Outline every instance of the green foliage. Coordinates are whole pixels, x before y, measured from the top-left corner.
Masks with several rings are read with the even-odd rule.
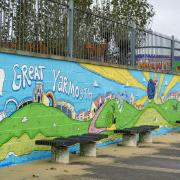
[[[74,0],[74,3],[76,7],[84,10],[90,9],[90,7],[93,3],[93,0]]]
[[[67,12],[66,7],[62,5],[63,1],[55,0],[56,1],[44,0],[3,0],[2,5],[0,8],[0,12],[2,11],[3,16],[2,29],[2,41],[6,42],[15,43],[17,49],[39,52],[43,50],[43,53],[59,54],[60,49],[62,51],[61,55],[65,54],[66,49],[65,44],[66,44],[67,28]],[[41,43],[41,48],[39,47]]]
[[[80,9],[87,10],[88,10],[96,14],[99,14],[104,17],[119,21],[120,22],[126,24],[131,25],[132,23],[139,27],[143,28],[148,26],[151,21],[151,19],[154,15],[155,13],[151,4],[149,4],[147,0],[113,0],[107,1],[109,0],[104,0],[101,4],[101,5],[94,3],[93,4],[93,0],[75,0],[75,6]]]
[[[112,17],[123,22],[127,24],[131,24],[135,22],[136,26],[143,28],[148,26],[151,21],[151,18],[155,15],[152,5],[149,4],[147,0],[126,0],[128,1],[120,0],[112,0],[112,3],[111,1],[113,8],[112,13]]]
[[[151,19],[154,15],[153,7],[145,0],[140,1],[138,0],[126,0],[128,1],[120,0],[114,0],[108,1],[104,0],[101,5],[93,3],[91,0],[76,0],[75,3],[76,7],[77,7],[75,19],[75,42],[78,42],[78,46],[79,46],[77,50],[75,50],[78,57],[87,58],[83,56],[88,53],[83,51],[85,50],[84,46],[86,44],[93,44],[104,43],[108,44],[113,41],[114,45],[114,50],[107,49],[104,55],[105,61],[115,61],[119,63],[126,64],[127,59],[130,59],[131,45],[131,39],[132,25],[138,27],[143,28],[148,28],[151,21]],[[137,38],[137,43],[141,43],[145,37],[144,33],[138,31]],[[81,9],[84,11],[82,12],[77,9]]]
[[[114,58],[114,56],[120,58],[116,61],[123,61],[127,60],[130,56],[131,39],[130,35],[133,30],[128,25],[134,24],[138,27],[144,28],[148,26],[154,14],[153,7],[147,3],[147,0],[127,0],[129,1],[119,0],[103,1],[103,4],[99,5],[95,4],[93,0],[75,0],[74,23],[74,53],[77,58],[88,58],[88,52],[87,44],[100,44],[104,43],[106,46],[104,52],[103,51],[99,58],[104,55],[105,60]],[[10,43],[9,46],[15,45],[17,49],[50,54],[62,55],[66,56],[67,54],[68,19],[68,7],[62,4],[67,4],[67,0],[56,0],[52,1],[48,0],[3,0],[1,3],[0,9],[3,13],[2,34],[2,41]],[[114,40],[114,44],[113,46],[115,50],[108,50],[107,45]],[[137,36],[143,38],[144,34],[142,34]],[[100,54],[97,49],[96,56]]]

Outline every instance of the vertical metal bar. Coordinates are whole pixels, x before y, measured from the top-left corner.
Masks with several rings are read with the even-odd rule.
[[[0,48],[2,44],[2,11],[0,11]]]
[[[174,62],[175,64],[174,59],[175,43],[175,39],[174,36],[172,36],[171,45],[171,61],[172,71],[174,71]]]
[[[135,45],[136,47],[136,34],[135,25],[134,23],[132,27],[131,38],[131,59],[132,63],[131,63],[134,68],[135,66],[135,58],[136,52],[135,47],[136,49]]]
[[[73,46],[74,36],[73,38],[74,34],[73,35],[74,31],[73,30],[74,24],[73,20],[74,22],[74,0],[69,0],[68,4],[69,2],[68,17],[68,22],[67,37],[67,47],[68,55],[71,57],[73,57]]]

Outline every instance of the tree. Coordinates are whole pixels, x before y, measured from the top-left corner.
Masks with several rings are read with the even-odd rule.
[[[1,38],[0,36],[3,45],[7,46],[12,39],[13,37],[13,24],[15,16],[14,9],[15,5],[16,7],[16,2],[15,2],[12,0],[3,0],[1,1],[0,2],[0,15],[1,13],[0,17],[1,29],[0,28]]]
[[[154,11],[152,5],[151,5],[146,1],[148,0],[111,0],[103,5],[101,12],[103,16],[114,20],[113,22],[111,21],[107,21],[110,22],[103,25],[102,26],[103,23],[100,24],[101,30],[101,36],[106,39],[106,42],[110,42],[113,38],[114,40],[114,46],[116,50],[114,51],[109,52],[110,56],[106,58],[111,60],[111,56],[115,63],[127,65],[131,65],[131,48],[132,30],[133,30],[132,26],[135,26],[137,28],[144,29],[148,29],[152,18],[154,15]],[[143,31],[136,31],[136,46],[138,46],[138,44],[142,43],[142,39],[145,39]]]
[[[90,10],[91,5],[93,4],[93,0],[74,0],[74,3],[77,8],[85,10]]]
[[[40,41],[44,42],[47,49],[48,53],[52,54],[61,55],[66,55],[66,46],[65,48],[67,36],[67,11],[66,7],[62,5],[63,1],[53,0],[55,1],[45,0],[38,0],[39,2],[38,15],[38,19],[39,31]]]
[[[37,52],[42,52],[42,42],[46,48],[49,53],[56,54],[60,54],[59,50],[63,51],[63,55],[65,55],[64,51],[65,51],[66,38],[67,30],[67,8],[61,4],[65,2],[62,0],[52,0],[54,1],[46,0],[2,0],[0,3],[0,12],[3,20],[2,24],[1,37],[2,43],[3,41],[6,47],[9,44],[15,43],[17,49],[32,51]]]
[[[144,28],[148,28],[149,23],[150,25],[151,20],[155,13],[151,4],[149,4],[147,0],[100,0],[104,3],[99,4],[95,4],[93,0],[76,0],[74,1],[76,8],[81,9],[85,10],[83,11],[89,10],[89,11],[94,13],[99,14],[104,17],[112,19],[127,25],[132,25],[132,23],[136,24],[137,27]]]
[[[155,13],[154,14],[153,6],[146,1],[148,0],[112,0],[111,5],[112,3],[112,12],[111,14],[113,18],[126,24],[131,25],[133,22],[136,26],[137,27],[144,28],[148,28],[149,23],[150,25],[151,19]]]
[[[34,7],[35,1],[37,0],[30,0],[32,1],[24,0],[16,0],[18,1],[14,1],[14,6],[13,11],[16,13],[13,13],[14,15],[12,30],[12,31],[14,34],[14,38],[16,38],[16,43],[17,49],[24,50],[27,48],[27,43],[30,42],[37,40],[38,35],[36,21],[36,11]]]
[[[87,58],[84,54],[86,53],[85,46],[87,43],[91,43],[102,44],[100,43],[112,44],[114,49],[110,48],[105,52],[106,56],[104,58],[111,61],[111,59],[115,60],[118,64],[120,62],[124,64],[126,59],[129,58],[131,35],[131,27],[128,25],[136,24],[136,27],[145,28],[149,27],[149,24],[154,14],[153,7],[145,0],[102,0],[103,2],[101,5],[95,4],[93,0],[74,0],[75,5],[74,18],[74,44],[76,57],[83,58]],[[67,28],[68,8],[62,4],[67,4],[67,0],[2,0],[0,3],[0,10],[3,17],[2,30],[1,34],[3,42],[12,41],[16,42],[17,49],[27,49],[27,44],[31,43],[33,46],[33,51],[38,52],[42,52],[37,45],[39,43],[43,43],[49,53],[61,55],[66,55]],[[140,37],[145,36],[142,33]]]
[[[111,49],[110,47],[105,53],[104,60],[110,63],[115,63],[122,64],[126,65],[131,63],[129,59],[130,59],[131,55],[131,48],[132,24],[139,28],[143,29],[148,28],[152,18],[154,14],[153,7],[145,0],[106,0],[102,1],[101,5],[95,4],[90,0],[75,0],[75,5],[77,9],[76,11],[83,10],[83,12],[78,12],[78,17],[75,16],[75,24],[76,27],[75,30],[77,38],[76,39],[81,47],[82,54],[84,54],[84,44],[89,43],[100,43],[113,44]],[[144,35],[140,30],[137,34],[137,43],[141,43],[138,38],[143,39]]]

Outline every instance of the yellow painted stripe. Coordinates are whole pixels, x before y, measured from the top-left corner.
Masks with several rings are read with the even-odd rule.
[[[129,86],[137,87],[138,88],[142,89],[146,91],[146,87],[135,79],[129,72],[128,70],[124,69],[115,68],[111,67],[105,67],[99,66],[88,64],[80,64],[83,66],[95,72],[100,74],[105,77],[111,80],[113,80],[122,84],[125,84],[126,86],[127,82]]]
[[[150,76],[150,72],[143,72],[144,75],[147,81],[149,81],[151,79]]]
[[[148,98],[149,97],[145,96],[144,97],[140,99],[135,102],[137,106],[138,105],[144,105],[145,101],[146,102]]]
[[[164,78],[165,78],[165,74],[161,74],[159,84],[158,82],[157,93],[157,99],[159,96],[160,90],[163,84]]]
[[[163,94],[165,97],[171,89],[179,82],[180,82],[180,76],[176,76],[176,74],[172,79],[170,83],[168,85]]]
[[[154,73],[154,80],[157,80],[157,73]]]

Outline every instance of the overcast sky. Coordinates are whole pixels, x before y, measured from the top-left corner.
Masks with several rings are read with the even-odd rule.
[[[154,16],[152,24],[152,29],[160,33],[172,36],[173,35],[178,39],[180,39],[180,0],[148,0],[149,3],[153,5],[156,15]]]

